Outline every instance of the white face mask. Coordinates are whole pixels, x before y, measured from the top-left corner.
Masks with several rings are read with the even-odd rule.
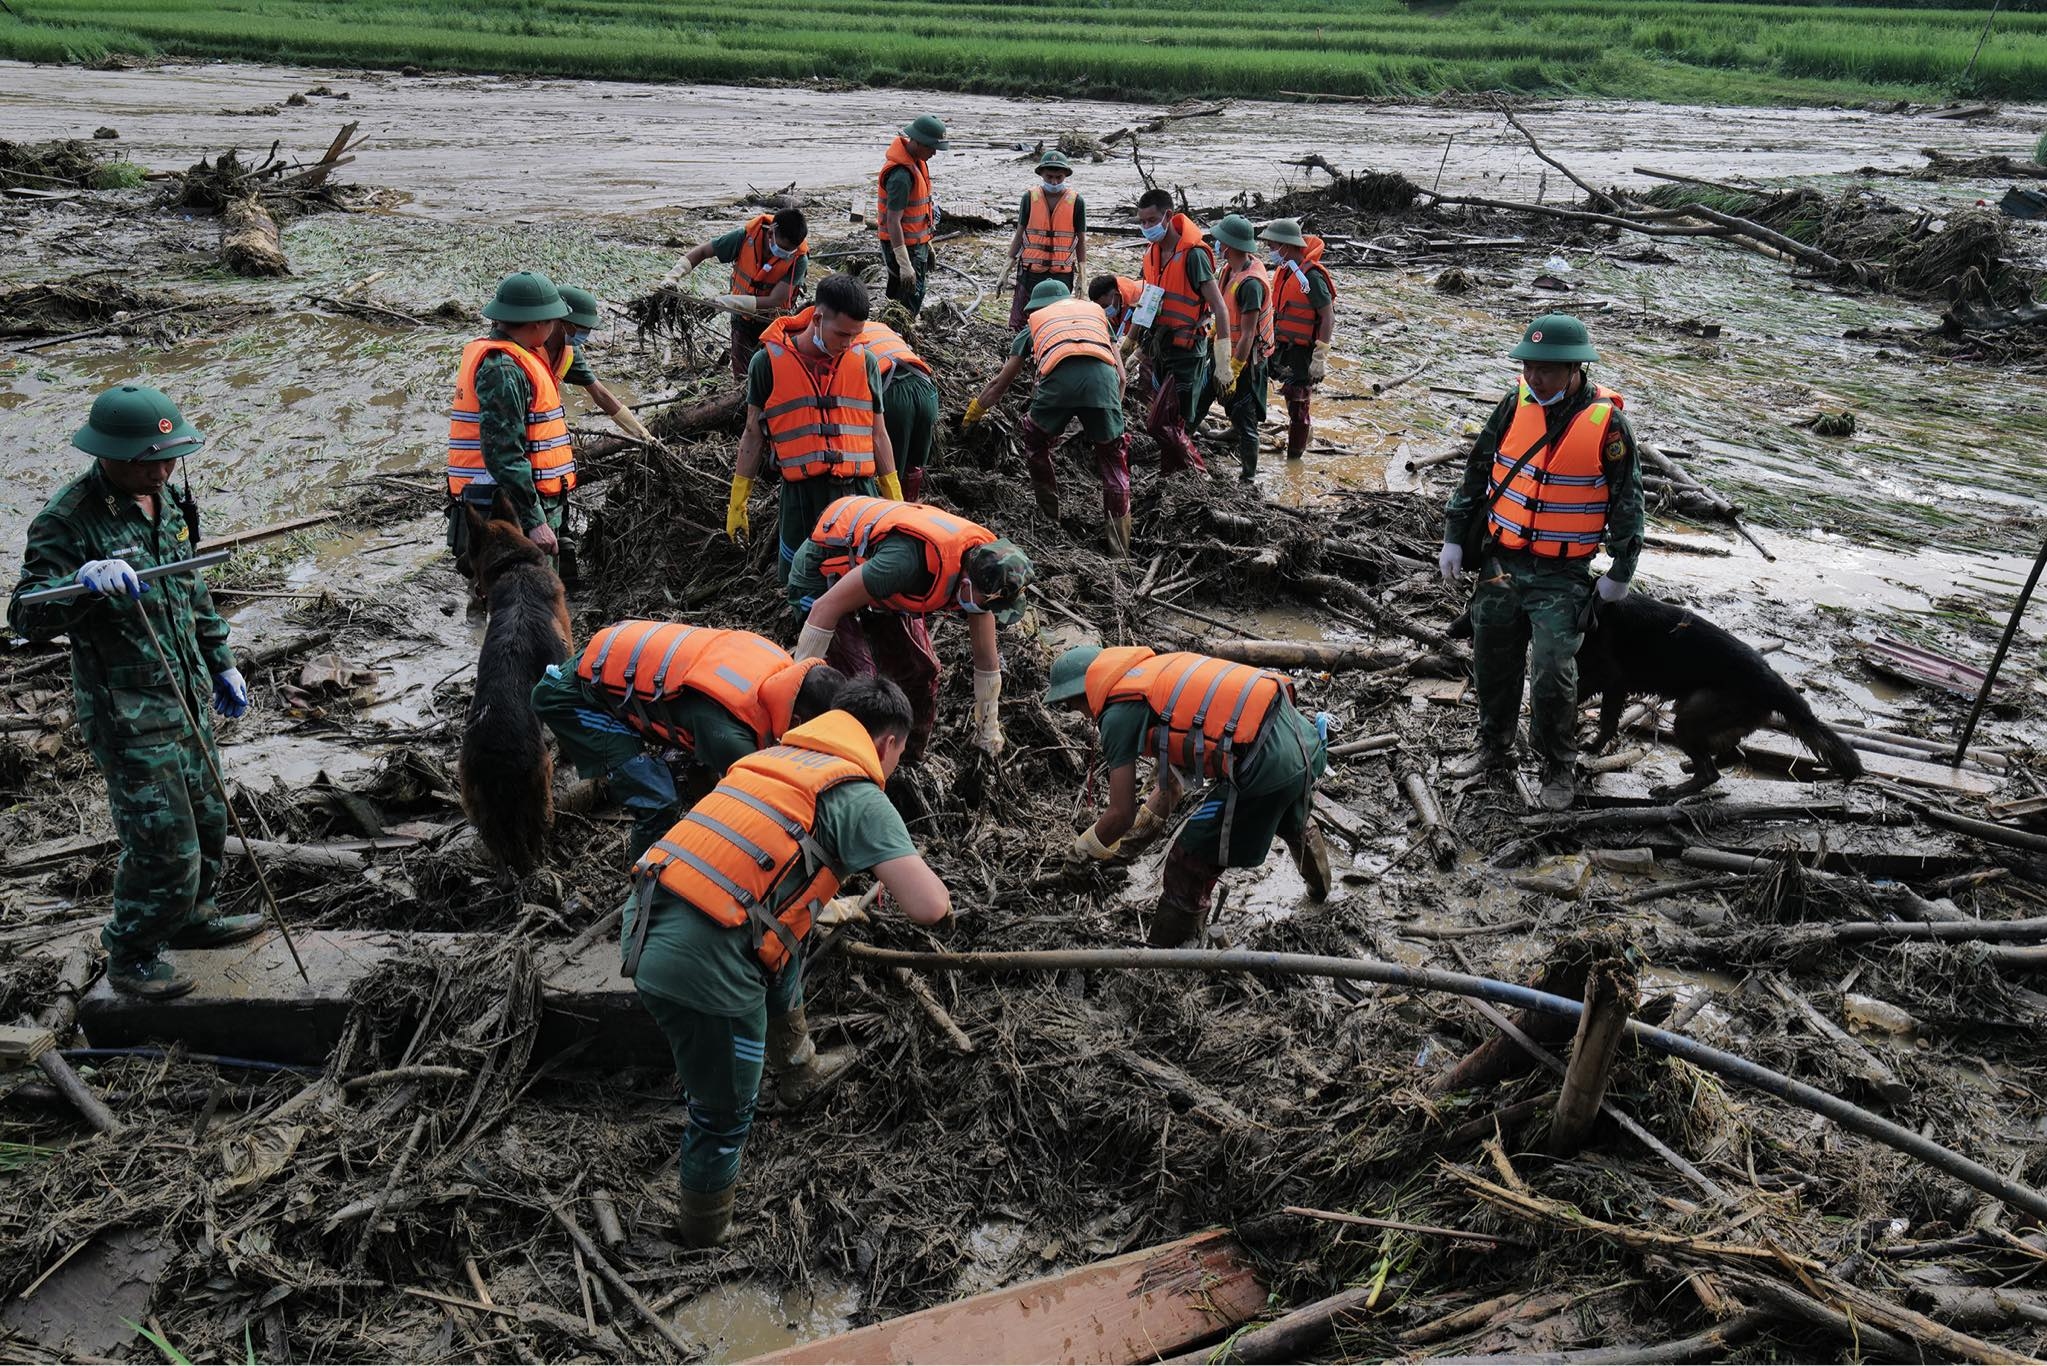
[[[1147,242],[1157,243],[1162,241],[1166,233],[1166,225],[1162,222],[1140,228],[1141,235]]]
[[[1046,194],[1059,194],[1065,191],[1066,186],[1063,180],[1040,177],[1040,185]]]

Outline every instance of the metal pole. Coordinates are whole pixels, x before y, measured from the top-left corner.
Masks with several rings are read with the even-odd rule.
[[[1964,727],[1951,764],[1957,768],[1965,756],[1974,732],[1991,693],[1995,680],[2015,636],[2023,614],[2047,564],[2047,543],[2043,543],[2041,550],[2022,589]]]
[[[139,598],[134,600],[152,646],[177,698],[191,737],[198,749],[237,836],[242,840],[245,854],[256,875],[268,911],[286,946],[302,980],[310,980],[260,861],[232,804],[221,773],[200,729],[196,716],[150,618],[146,605]]]

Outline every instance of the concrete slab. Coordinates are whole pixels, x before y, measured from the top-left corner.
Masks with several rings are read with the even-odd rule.
[[[116,992],[102,978],[80,1003],[79,1022],[93,1047],[116,1047],[180,1044],[192,1051],[272,1061],[318,1064],[331,1052],[347,1019],[351,991],[380,965],[407,948],[461,955],[478,937],[459,934],[404,935],[345,931],[308,931],[294,936],[311,981],[301,980],[280,935],[222,949],[178,952],[177,962],[197,983],[191,994],[166,1002],[148,1002]],[[550,973],[544,989],[544,1008],[534,1056],[543,1061],[577,1044],[583,1047],[573,1067],[598,1070],[669,1063],[667,1045],[628,981],[618,975],[616,945],[602,938]]]

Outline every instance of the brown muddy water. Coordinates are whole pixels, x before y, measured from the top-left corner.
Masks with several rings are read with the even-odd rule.
[[[66,441],[97,390],[132,377],[162,385],[210,435],[192,479],[216,526],[241,527],[338,505],[367,481],[430,490],[439,480],[449,371],[468,326],[380,327],[333,313],[316,300],[375,277],[361,297],[418,315],[451,301],[473,311],[503,273],[533,267],[618,303],[650,289],[675,265],[670,236],[694,242],[737,221],[739,196],[795,182],[812,207],[815,241],[841,237],[853,211],[871,212],[867,178],[890,131],[914,110],[943,113],[956,140],[934,168],[941,204],[998,217],[1032,181],[1018,151],[1072,128],[1101,134],[1157,115],[1155,107],[873,91],[842,93],[393,75],[225,65],[104,73],[0,63],[0,138],[34,141],[117,126],[122,150],[150,168],[178,168],[230,146],[315,157],[343,121],[360,120],[369,140],[344,178],[399,195],[389,211],[304,217],[284,227],[292,279],[235,281],[213,265],[214,225],[154,208],[148,188],[32,205],[0,199],[0,285],[66,279],[86,272],[259,312],[163,346],[99,337],[0,356],[0,558],[17,562],[26,525],[46,494],[80,467]],[[1562,306],[1585,314],[1604,353],[1598,377],[1625,393],[1638,430],[1740,503],[1775,564],[1723,530],[1657,523],[1651,531],[1722,554],[1645,553],[1640,582],[1697,601],[1753,639],[1785,642],[1776,666],[1808,686],[1821,712],[1881,724],[1930,714],[1935,703],[1854,669],[1840,642],[1892,631],[1980,661],[2041,536],[2047,388],[2040,379],[1894,353],[1841,336],[1849,328],[1931,325],[1933,308],[1825,289],[1760,258],[1709,246],[1663,243],[1668,262],[1640,262],[1641,241],[1593,251],[1491,253],[1463,260],[1483,285],[1454,299],[1431,287],[1445,261],[1341,271],[1336,351],[1310,457],[1292,466],[1269,449],[1258,482],[1273,499],[1308,507],[1341,487],[1447,489],[1455,466],[1413,473],[1406,462],[1463,447],[1514,374],[1503,355],[1529,317]],[[1832,188],[1859,166],[1917,166],[1919,149],[2024,155],[2047,120],[2038,109],[1958,123],[1836,110],[1734,110],[1559,102],[1530,116],[1551,149],[1599,182],[1641,183],[1634,165],[1719,179],[1789,177]],[[1563,191],[1491,114],[1421,105],[1311,106],[1242,103],[1145,137],[1146,164],[1198,204],[1301,187],[1282,159],[1318,151],[1340,165],[1394,170],[1450,188],[1524,199]],[[437,514],[392,525],[339,525],[233,581],[284,593],[330,590],[378,609],[377,702],[363,715],[397,741],[438,719],[436,693],[472,668],[478,639],[441,560]],[[831,1332],[858,1311],[857,1292],[832,1284],[799,1293],[748,1281],[682,1308],[683,1326],[720,1360]],[[377,750],[301,726],[259,734],[229,727],[226,763],[240,782],[297,786],[372,764]],[[1137,240],[1117,226],[1141,185],[1126,159],[1081,167],[1076,181],[1097,207],[1091,266],[1136,272]],[[598,370],[623,398],[667,391],[672,376],[615,316],[593,351]],[[997,275],[1007,231],[947,243],[933,295],[968,303]],[[1231,894],[1249,924],[1286,915],[1303,891],[1294,868],[1278,859]],[[1881,193],[1934,211],[2000,195],[1996,184],[1879,182]],[[1345,640],[1344,627],[1304,611],[1268,610],[1240,621],[1257,636]],[[292,632],[288,600],[230,599],[238,641]],[[352,95],[262,117],[228,115],[322,83]],[[1855,435],[1826,439],[1793,424],[1821,408],[1855,412]],[[1352,896],[1388,870],[1377,855],[1350,867]],[[1004,1236],[990,1226],[990,1284],[1003,1283]],[[601,431],[609,424],[574,397],[574,426]],[[1722,325],[1711,341],[1678,330],[1692,318]],[[2039,663],[2037,627],[2015,663]],[[1423,372],[1374,398],[1372,382]]]

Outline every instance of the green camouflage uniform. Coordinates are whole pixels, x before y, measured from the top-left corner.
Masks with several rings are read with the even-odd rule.
[[[1565,560],[1493,548],[1483,564],[1467,566],[1480,576],[1470,604],[1474,633],[1474,671],[1480,711],[1480,746],[1509,753],[1515,733],[1525,671],[1534,674],[1529,686],[1531,742],[1538,757],[1551,766],[1570,765],[1576,758],[1577,680],[1576,655],[1583,638],[1579,623],[1594,589],[1589,559]],[[1614,409],[1601,459],[1608,484],[1606,543],[1613,560],[1608,575],[1622,584],[1632,579],[1641,548],[1645,515],[1637,447],[1624,413]],[[1513,419],[1518,399],[1518,388],[1501,401],[1475,442],[1461,484],[1448,503],[1444,535],[1445,543],[1458,543],[1489,494],[1494,456]],[[1555,433],[1595,399],[1589,378],[1577,393],[1546,412],[1549,433]]]
[[[118,960],[146,959],[187,924],[212,914],[228,818],[172,687],[182,689],[217,764],[210,709],[214,676],[235,666],[225,624],[198,573],[168,575],[155,580],[139,600],[92,594],[63,603],[23,604],[23,592],[71,584],[82,564],[119,558],[138,570],[191,558],[192,545],[184,517],[167,493],[158,497],[156,519],[146,517],[138,501],[111,488],[97,466],[59,491],[30,525],[22,574],[9,607],[9,625],[31,641],[69,636],[77,724],[106,782],[120,849],[110,916],[101,941]],[[136,614],[147,609],[176,677],[169,680]]]

